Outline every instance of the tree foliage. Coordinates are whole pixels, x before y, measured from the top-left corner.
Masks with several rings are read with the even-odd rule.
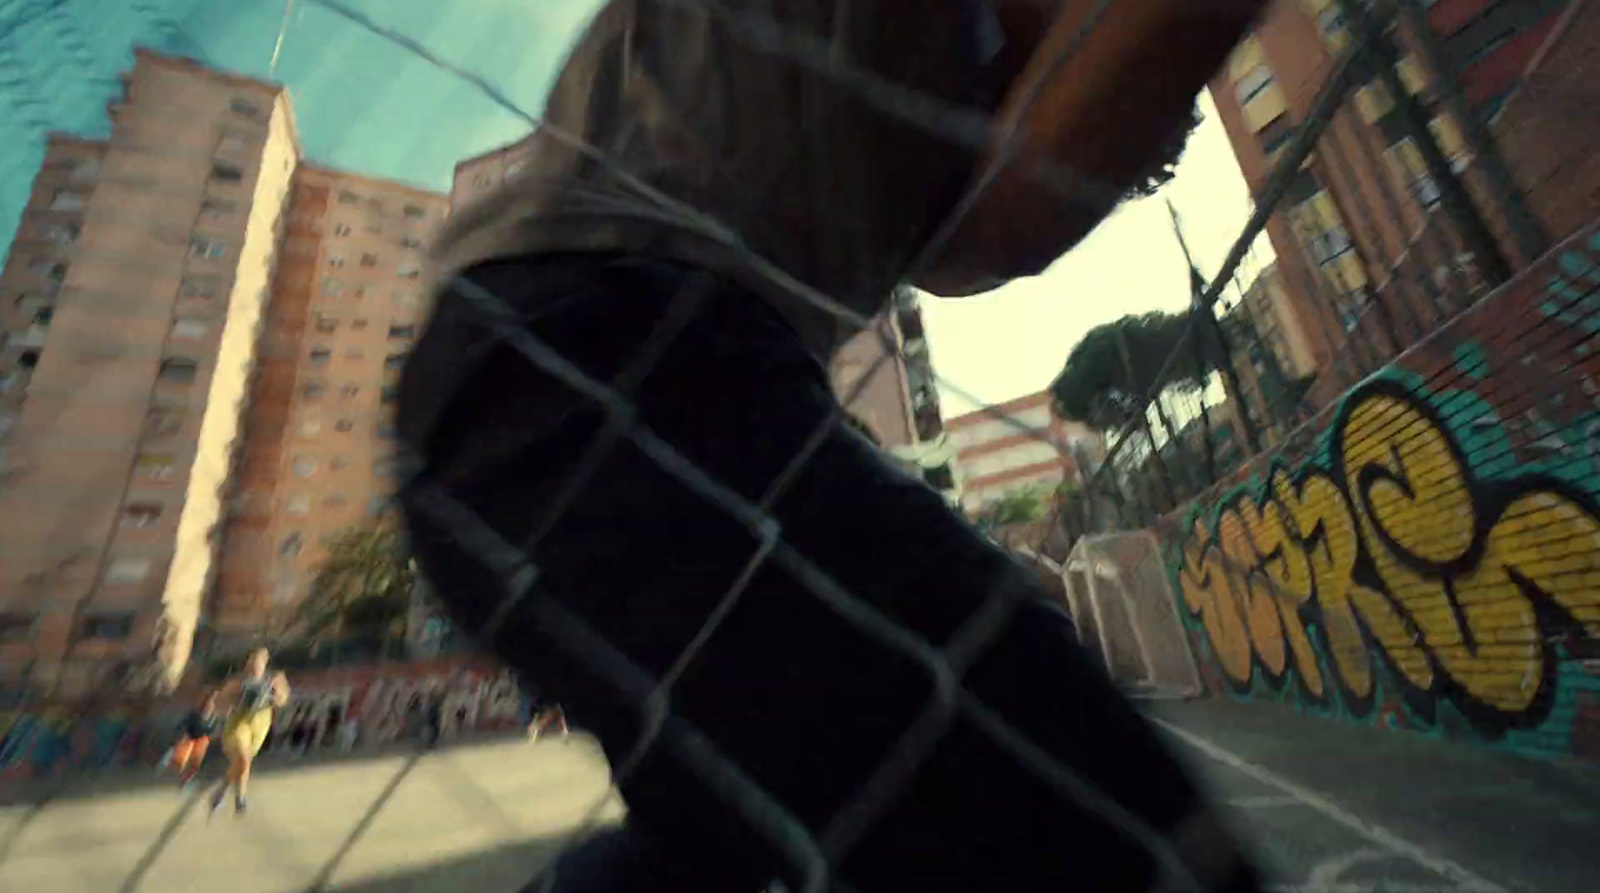
[[[1209,325],[1197,325],[1187,340],[1184,334],[1189,322],[1189,313],[1173,314],[1156,311],[1140,315],[1130,315],[1091,329],[1070,353],[1062,371],[1051,385],[1055,412],[1062,418],[1081,421],[1098,428],[1118,427],[1137,417],[1147,395],[1164,387],[1197,389],[1203,387],[1210,372],[1220,367],[1223,354]],[[1122,350],[1125,343],[1128,361],[1124,362]]]
[[[409,608],[413,577],[408,554],[399,531],[386,524],[346,529],[329,546],[327,555],[315,570],[309,593],[299,607],[294,627],[303,641],[315,641],[329,631],[345,634],[386,634],[402,627]]]
[[[1053,492],[1049,488],[1037,487],[1018,490],[1003,495],[983,506],[974,516],[973,521],[980,529],[989,530],[1011,524],[1031,522],[1043,519],[1048,512]]]

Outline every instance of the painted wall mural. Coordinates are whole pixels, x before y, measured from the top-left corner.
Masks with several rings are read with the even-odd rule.
[[[1478,740],[1529,752],[1600,757],[1600,387],[1588,356],[1592,319],[1600,318],[1600,235],[1588,234],[1550,262],[1556,276],[1511,284],[1413,356],[1354,389],[1326,416],[1318,443],[1297,457],[1268,457],[1245,482],[1193,505],[1164,531],[1172,580],[1200,662],[1214,686],[1237,697],[1274,699],[1338,717]]]
[[[389,745],[420,735],[427,705],[438,702],[446,739],[525,728],[531,720],[532,707],[528,696],[512,673],[479,660],[442,659],[410,663],[393,663],[291,674],[292,699],[277,715],[266,748],[267,754],[292,757],[320,751],[344,751]],[[61,777],[72,774],[154,764],[161,751],[171,744],[172,731],[199,691],[185,690],[166,702],[137,711],[119,706],[90,716],[60,706],[20,707],[0,712],[0,783]]]

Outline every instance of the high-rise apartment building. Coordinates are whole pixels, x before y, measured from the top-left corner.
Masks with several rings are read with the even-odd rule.
[[[406,185],[304,164],[295,177],[272,305],[264,327],[240,473],[232,495],[222,570],[209,615],[218,635],[248,637],[274,626],[305,595],[331,538],[387,514],[394,488],[395,431],[392,419],[400,369],[430,304],[420,285],[424,244],[445,216],[447,196]]]
[[[1416,140],[1370,59],[1356,59],[1353,93],[1333,118],[1267,225],[1292,313],[1306,333],[1316,365],[1326,364],[1358,325],[1370,328],[1364,335],[1401,349],[1437,324],[1443,314],[1475,288],[1475,259],[1442,219],[1441,188],[1429,174]],[[1506,106],[1528,105],[1518,93],[1568,25],[1568,0],[1423,0],[1425,31],[1410,29],[1403,19],[1393,33],[1400,55],[1395,71],[1404,88],[1421,103],[1432,137],[1476,201],[1502,254],[1518,258],[1500,197],[1469,149],[1470,123],[1455,116],[1440,66],[1452,72],[1465,108],[1502,142]],[[1354,36],[1338,0],[1284,0],[1274,5],[1209,86],[1251,193],[1259,195]],[[1514,176],[1524,159],[1507,155]],[[1563,225],[1544,220],[1557,238]],[[1367,311],[1382,307],[1377,325]]]
[[[240,435],[260,324],[299,157],[294,119],[286,95],[277,86],[206,69],[190,61],[140,51],[119,99],[108,105],[112,134],[103,142],[53,137],[0,282],[5,340],[0,360],[4,415],[0,425],[0,674],[40,690],[70,692],[90,687],[119,663],[157,657],[170,682],[185,664],[217,562],[217,533]]]

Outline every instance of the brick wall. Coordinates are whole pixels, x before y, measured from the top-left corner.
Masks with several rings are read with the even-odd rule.
[[[1526,194],[1530,209],[1550,232],[1558,236],[1575,231],[1600,212],[1600,120],[1595,111],[1595,92],[1600,83],[1600,1],[1576,0],[1556,26],[1553,35],[1532,62],[1529,74],[1493,124],[1492,133],[1509,168]]]
[[[1520,275],[1340,399],[1276,453],[1261,457],[1227,486],[1217,488],[1160,524],[1169,573],[1202,671],[1217,692],[1248,700],[1283,701],[1344,720],[1457,737],[1524,752],[1600,759],[1600,355],[1600,223],[1592,223]]]

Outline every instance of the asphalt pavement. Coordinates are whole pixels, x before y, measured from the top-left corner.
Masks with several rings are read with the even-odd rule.
[[[218,889],[234,893],[514,893],[581,830],[616,821],[623,809],[609,791],[607,768],[593,743],[576,736],[568,742],[510,740],[270,769],[254,783],[248,817],[208,816],[202,793],[183,794],[149,777],[0,806],[0,891],[38,890],[53,893],[171,893]],[[1587,893],[1600,889],[1600,777],[1595,769],[1531,761],[1405,734],[1335,723],[1268,706],[1201,701],[1150,705],[1151,716],[1227,808],[1281,893]]]

